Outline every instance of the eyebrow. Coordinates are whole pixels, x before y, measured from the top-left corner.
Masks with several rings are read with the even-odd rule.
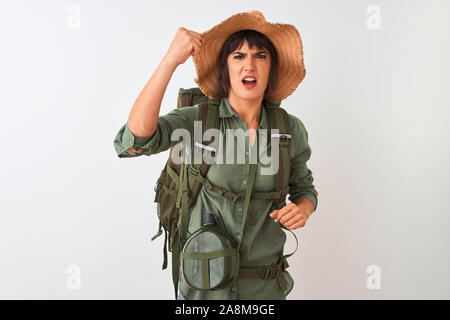
[[[246,56],[247,54],[248,53],[244,53],[236,51],[237,52],[232,53],[235,54],[240,54]],[[266,54],[266,52],[264,51],[260,51],[254,54],[258,54],[262,53]]]

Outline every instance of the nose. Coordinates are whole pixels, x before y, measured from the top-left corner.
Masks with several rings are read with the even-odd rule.
[[[246,71],[249,70],[253,70],[255,69],[255,65],[252,57],[246,59],[245,69]]]

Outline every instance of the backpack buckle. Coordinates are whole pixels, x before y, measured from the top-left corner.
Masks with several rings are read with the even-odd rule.
[[[284,135],[281,135],[280,138],[279,142],[281,146],[288,146],[289,142],[288,137]]]
[[[281,266],[282,270],[286,270],[289,266],[288,262],[287,261],[286,257],[282,257]]]
[[[284,133],[272,133],[271,136],[271,138],[279,138],[279,144],[282,146],[287,146],[289,142],[289,141],[287,140],[292,138],[290,134]]]
[[[211,184],[209,180],[205,179],[203,184],[205,188],[209,191],[211,191],[213,189],[213,185]]]
[[[263,278],[264,280],[277,278],[279,275],[281,269],[278,267],[267,267],[266,266],[265,271]]]
[[[191,165],[188,167],[188,171],[195,176],[197,176],[200,172],[200,170],[196,168]]]

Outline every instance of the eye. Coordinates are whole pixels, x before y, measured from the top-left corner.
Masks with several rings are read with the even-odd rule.
[[[255,56],[260,59],[264,59],[266,58],[266,54],[259,54]],[[236,56],[235,54],[233,58],[236,59],[241,59],[242,57],[242,55],[237,54]]]

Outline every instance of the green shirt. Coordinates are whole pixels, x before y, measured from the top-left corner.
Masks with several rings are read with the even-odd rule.
[[[287,236],[279,224],[269,216],[273,200],[267,199],[250,199],[248,217],[242,241],[241,266],[250,267],[275,266],[280,261]],[[157,128],[152,136],[144,137],[133,136],[126,123],[121,127],[114,140],[114,147],[119,157],[133,157],[156,154],[166,150],[178,142],[171,140],[171,133],[177,128],[187,128],[193,138],[194,122],[200,118],[199,104],[173,110],[159,117]],[[289,113],[292,139],[290,145],[291,167],[289,183],[289,201],[294,202],[300,198],[309,198],[314,204],[316,211],[318,194],[313,184],[312,172],[308,168],[306,164],[311,155],[311,149],[308,143],[308,134],[301,120]],[[180,272],[179,292],[188,300],[199,299],[285,299],[286,295],[281,290],[277,279],[238,279],[236,285],[224,289],[209,291],[194,290],[187,286]],[[241,225],[244,200],[233,201],[202,187],[196,202],[189,210],[190,221],[187,229],[191,234],[201,227],[202,212],[216,212],[221,219],[220,223],[238,241]],[[248,163],[212,163],[206,177],[217,186],[235,193],[246,193],[249,167]],[[247,131],[247,125],[231,106],[225,96],[219,105],[220,130],[224,136],[226,129],[240,129]],[[259,162],[253,192],[264,192],[276,190],[276,175],[259,174],[261,166]],[[269,129],[269,121],[264,100],[263,100],[258,129]],[[287,270],[282,273],[289,285],[289,292],[293,286],[293,281]],[[127,151],[131,146],[137,151],[145,150],[141,154]],[[245,150],[249,150],[248,137],[245,142]],[[266,149],[270,155],[270,138]],[[254,143],[260,143],[257,138]]]

